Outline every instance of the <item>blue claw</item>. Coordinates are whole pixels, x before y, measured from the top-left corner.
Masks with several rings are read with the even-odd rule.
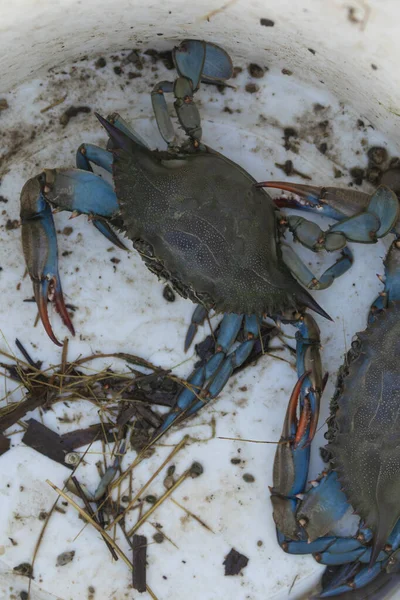
[[[119,210],[118,202],[112,186],[106,181],[97,175],[89,171],[74,169],[47,169],[44,171],[45,177],[44,194],[47,200],[60,210],[75,211],[79,214],[97,215],[110,218]]]
[[[62,346],[54,334],[48,316],[48,301],[54,301],[57,312],[61,315],[63,321],[73,336],[75,332],[64,302],[60,278],[58,270],[58,253],[55,227],[51,209],[43,193],[45,182],[44,175],[28,180],[21,191],[21,229],[23,250],[28,271],[33,284],[33,289],[41,320],[48,335],[55,344]]]

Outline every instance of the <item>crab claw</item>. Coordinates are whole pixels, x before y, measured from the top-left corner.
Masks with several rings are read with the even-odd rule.
[[[353,189],[349,189],[333,187],[322,187],[279,181],[264,181],[256,184],[256,187],[265,187],[279,189],[299,196],[303,200],[299,201],[294,199],[278,199],[274,202],[280,207],[307,209],[313,211],[318,210],[322,215],[339,220],[359,213],[363,211],[367,208],[370,198],[368,194]]]
[[[22,244],[26,265],[33,284],[33,289],[41,320],[48,335],[55,344],[62,346],[55,336],[49,320],[47,307],[49,301],[53,301],[57,311],[72,335],[76,335],[64,302],[58,268],[58,254],[55,228],[51,209],[44,196],[43,189],[45,178],[41,175],[27,181],[21,192],[21,220]]]

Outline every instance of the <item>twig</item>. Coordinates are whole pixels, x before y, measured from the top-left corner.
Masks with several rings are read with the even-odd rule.
[[[86,509],[88,513],[95,522],[98,522],[95,514],[79,482],[74,475],[71,479],[74,484],[78,492],[80,497],[84,503]],[[113,548],[103,534],[101,534],[114,560],[118,560],[118,556]]]

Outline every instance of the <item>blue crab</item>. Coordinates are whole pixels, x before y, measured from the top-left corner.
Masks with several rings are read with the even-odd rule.
[[[167,151],[151,151],[141,137],[116,113],[107,119],[97,115],[109,136],[108,149],[82,143],[77,152],[77,168],[46,169],[26,182],[21,193],[21,216],[23,249],[41,319],[50,338],[58,345],[46,310],[51,300],[72,334],[74,329],[64,303],[58,269],[57,245],[52,211],[67,210],[75,216],[84,212],[101,233],[119,247],[125,247],[112,227],[125,233],[150,270],[169,281],[180,294],[199,304],[194,313],[184,347],[189,347],[198,326],[211,308],[226,313],[220,328],[214,356],[189,377],[190,387],[178,397],[175,409],[165,420],[161,433],[179,418],[192,414],[220,392],[234,369],[242,364],[250,354],[258,336],[262,315],[274,317],[294,312],[299,316],[307,306],[324,317],[330,318],[299,281],[309,288],[324,289],[351,266],[352,256],[346,241],[373,242],[390,230],[398,215],[398,201],[388,188],[382,187],[369,199],[365,210],[339,222],[324,232],[311,221],[279,215],[269,195],[239,166],[201,142],[201,120],[193,97],[201,81],[223,83],[232,75],[232,63],[225,50],[208,42],[186,39],[172,53],[179,76],[174,83],[164,81],[156,85],[151,94],[154,112],[159,130],[168,147]],[[317,279],[280,238],[288,226],[301,243],[314,250],[341,250],[340,258]],[[168,92],[174,93],[177,118],[189,138],[180,147],[177,142],[165,98]],[[92,163],[113,174],[113,186],[92,171]],[[245,341],[239,344],[235,342],[242,329]]]
[[[394,221],[391,230],[397,235],[386,256],[384,290],[370,307],[367,330],[358,334],[339,373],[326,436],[329,443],[323,454],[329,461],[329,466],[308,491],[306,486],[311,443],[317,426],[318,413],[312,409],[319,404],[323,388],[319,350],[319,332],[314,321],[309,321],[306,330],[301,323],[297,337],[297,368],[299,378],[291,396],[274,464],[274,479],[271,496],[279,543],[285,552],[296,554],[313,554],[317,561],[327,566],[318,598],[336,597],[379,600],[387,597],[399,585],[400,507],[397,496],[400,490],[400,460],[399,385],[400,371],[398,360],[400,325],[400,241],[398,235],[398,221]],[[337,188],[320,188],[282,182],[263,182],[267,186],[286,190],[302,196],[303,201],[280,200],[281,205],[322,212],[339,220],[358,213],[368,205],[369,195]],[[343,522],[340,536],[335,534],[335,526],[351,508],[360,518],[357,527],[349,519],[346,524],[347,534],[343,534]]]
[[[194,413],[220,393],[234,369],[242,365],[252,351],[264,315],[293,319],[298,330],[297,357],[299,380],[291,399],[276,462],[273,499],[281,546],[296,553],[306,544],[298,536],[299,524],[296,518],[297,496],[304,491],[310,444],[317,425],[319,404],[324,384],[319,353],[319,330],[313,318],[303,310],[307,307],[325,317],[330,318],[305,288],[324,289],[351,266],[352,256],[346,241],[370,243],[392,231],[398,220],[399,207],[397,196],[383,185],[373,195],[359,195],[362,201],[348,213],[337,210],[338,191],[319,200],[323,213],[339,221],[325,231],[302,217],[286,217],[278,212],[263,186],[272,186],[269,182],[259,184],[242,168],[202,143],[200,118],[193,97],[201,81],[222,83],[232,75],[232,63],[226,52],[214,44],[187,39],[172,53],[179,76],[175,83],[163,82],[156,85],[151,94],[154,112],[160,132],[168,147],[167,151],[152,151],[117,113],[106,119],[96,115],[110,137],[107,149],[83,143],[77,151],[77,169],[48,169],[27,181],[21,193],[21,216],[23,249],[43,325],[53,341],[59,344],[52,330],[47,311],[48,302],[53,301],[66,326],[75,333],[64,303],[58,271],[57,245],[52,209],[87,214],[96,228],[114,244],[124,248],[114,229],[125,233],[152,272],[168,280],[179,293],[199,304],[194,313],[185,344],[188,348],[198,327],[210,309],[225,313],[216,342],[216,353],[189,377],[189,386],[178,397],[174,407],[155,436],[160,437],[176,421]],[[313,250],[342,251],[339,259],[318,279],[282,241],[283,232],[287,227],[302,244]],[[380,573],[391,556],[381,555],[381,541],[388,533],[388,526],[383,533],[372,524],[372,531],[363,528],[360,535],[377,537],[369,558]],[[177,118],[189,138],[182,146],[178,146],[164,95],[174,93]],[[337,493],[337,477],[332,470],[307,497],[323,504],[322,490]],[[336,538],[325,545],[324,537],[317,547],[323,558],[337,547],[346,553],[354,540],[343,542]],[[113,186],[92,171],[92,163],[113,174]],[[306,516],[300,522],[300,534],[305,537]],[[298,397],[300,401],[300,420],[296,423],[296,409]],[[340,554],[340,564],[346,563],[347,555]],[[396,287],[389,272],[387,284]],[[332,443],[332,454],[338,446],[336,437]],[[378,312],[383,308],[382,301],[374,306]],[[328,515],[331,522],[338,514],[334,511]],[[241,330],[244,341],[236,341]],[[355,581],[361,586],[358,572]],[[312,544],[307,549],[317,552]],[[390,542],[395,549],[396,540]]]

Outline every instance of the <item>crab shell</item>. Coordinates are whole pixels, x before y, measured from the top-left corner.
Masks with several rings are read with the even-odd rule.
[[[106,122],[106,126],[114,145],[113,178],[124,230],[151,270],[170,281],[178,293],[217,311],[250,314],[275,314],[287,309],[297,309],[307,306],[329,318],[306,290],[295,280],[281,258],[275,213],[271,199],[266,192],[254,186],[255,180],[244,170],[218,153],[204,146],[197,152],[172,155],[165,152],[151,151],[135,143]]]
[[[400,516],[400,362],[400,303],[396,302],[380,314],[364,332],[357,334],[358,338],[348,356],[348,364],[341,368],[337,391],[333,401],[334,417],[327,437],[334,438],[327,448],[332,455],[334,467],[337,471],[348,501],[374,533],[374,542],[371,565],[375,560]]]

